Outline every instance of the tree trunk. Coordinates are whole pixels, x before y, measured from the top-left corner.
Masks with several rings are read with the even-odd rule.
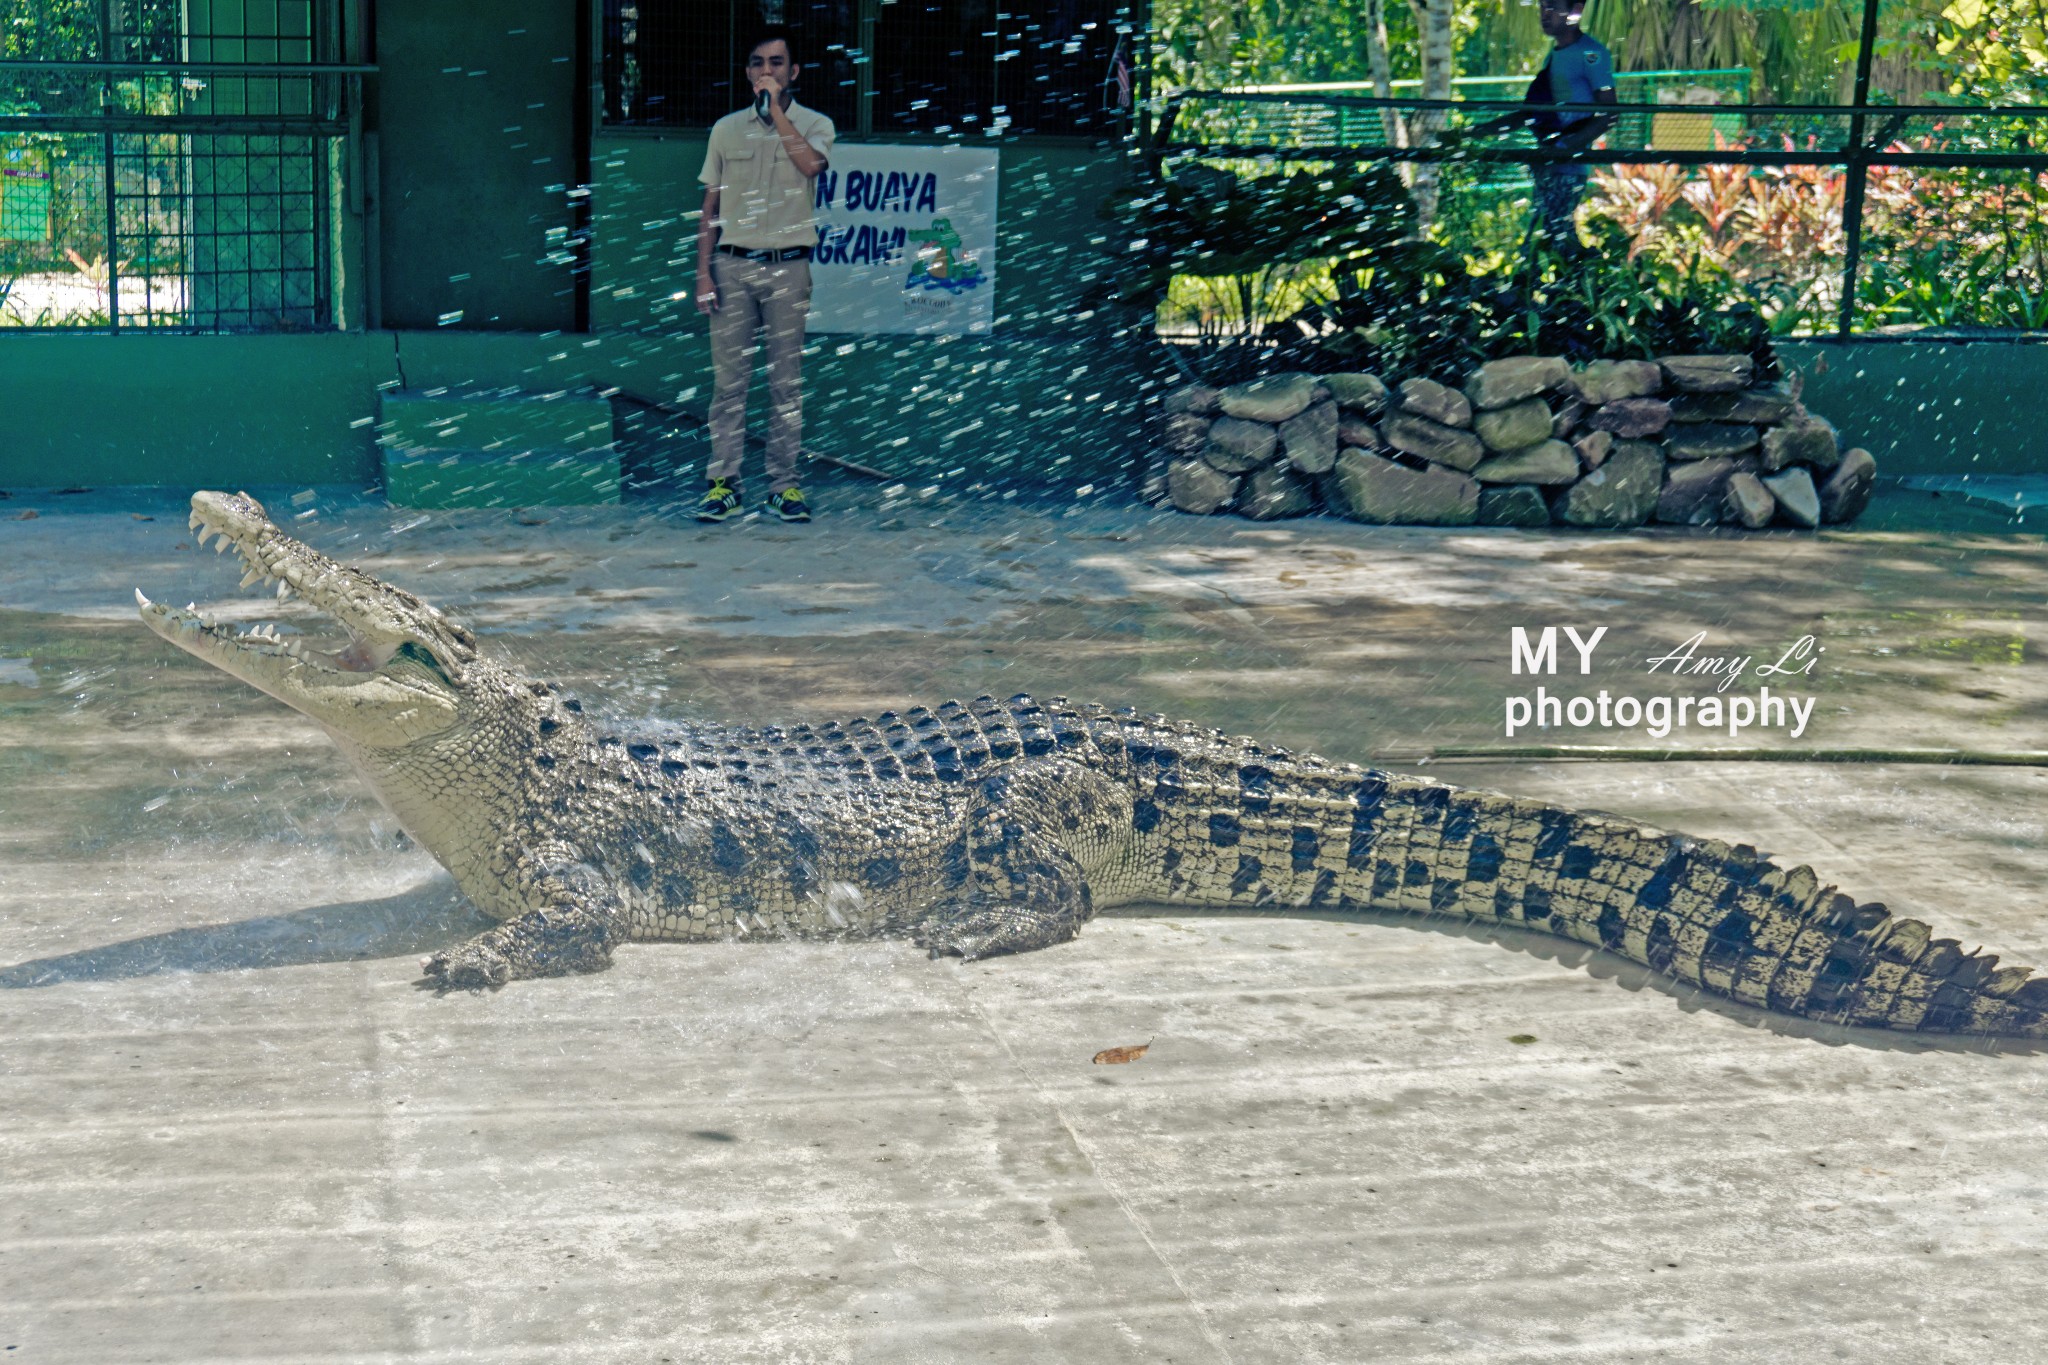
[[[1453,25],[1453,0],[1412,0],[1422,41],[1422,98],[1432,100],[1449,100],[1454,66]],[[1440,167],[1434,163],[1418,163],[1410,186],[1416,209],[1418,237],[1425,231],[1436,219],[1441,180]],[[1444,111],[1421,111],[1416,118],[1416,129],[1411,141],[1417,145],[1428,146],[1436,144],[1436,135],[1447,123]]]
[[[1369,72],[1375,97],[1382,99],[1391,98],[1391,70],[1385,6],[1387,0],[1363,0],[1363,27],[1365,31]],[[1381,118],[1385,142],[1391,146],[1406,146],[1408,129],[1396,110],[1381,109]]]

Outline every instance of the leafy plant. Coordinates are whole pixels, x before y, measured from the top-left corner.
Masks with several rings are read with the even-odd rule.
[[[1842,227],[1847,173],[1831,166],[1707,167],[1694,172],[1680,167],[1622,165],[1595,170],[1588,220],[1608,233],[1628,259],[1665,272],[1689,274],[1695,293],[1711,287],[1743,291],[1780,335],[1833,325],[1846,243]],[[2048,284],[2048,176],[2000,170],[1875,167],[1868,173],[1857,315],[1867,324],[2041,327]],[[1964,139],[1939,127],[1894,149],[1952,150]]]
[[[1257,341],[1270,325],[1298,308],[1304,292],[1315,292],[1330,266],[1391,244],[1410,230],[1409,202],[1394,171],[1382,164],[1360,169],[1299,170],[1291,174],[1255,174],[1259,168],[1188,162],[1163,175],[1134,182],[1104,204],[1102,214],[1121,226],[1127,239],[1126,263],[1113,286],[1116,299],[1153,315],[1170,294],[1207,296],[1208,306],[1197,303],[1198,328],[1208,339]]]

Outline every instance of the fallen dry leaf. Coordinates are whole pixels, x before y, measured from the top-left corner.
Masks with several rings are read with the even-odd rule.
[[[1093,1058],[1094,1064],[1102,1065],[1130,1063],[1144,1056],[1151,1046],[1151,1039],[1146,1044],[1140,1045],[1109,1048],[1099,1052]]]

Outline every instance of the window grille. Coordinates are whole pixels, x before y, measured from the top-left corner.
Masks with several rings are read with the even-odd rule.
[[[1123,131],[1133,93],[1116,78],[1120,41],[1125,70],[1135,67],[1133,8],[1116,0],[761,0],[741,8],[727,0],[605,0],[604,49],[606,124],[702,127],[745,105],[744,47],[764,25],[779,23],[797,33],[803,70],[795,97],[829,116],[844,133],[920,135],[971,139],[1026,133],[1107,136]]]
[[[341,46],[338,10],[319,0],[0,0],[0,327],[209,332],[328,329],[336,323],[332,240],[342,152],[352,128],[360,68],[332,63]]]

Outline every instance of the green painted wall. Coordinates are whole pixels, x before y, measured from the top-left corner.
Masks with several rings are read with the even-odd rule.
[[[1866,446],[1877,458],[1885,474],[2048,474],[2048,429],[2042,422],[2041,396],[2048,391],[2048,345],[2034,343],[1790,344],[1780,346],[1785,358],[1806,374],[1805,400],[1809,408],[1835,422],[1847,443]]]
[[[274,336],[0,335],[0,487],[126,484],[223,485],[365,481],[371,467],[373,432],[350,425],[373,413],[375,386],[390,375],[392,338],[359,333]]]
[[[550,390],[591,383],[664,398],[699,388],[685,403],[701,402],[705,348],[700,334],[614,331],[586,336],[435,330],[427,332],[260,336],[0,336],[0,486],[369,482],[375,475],[374,417],[379,386],[478,383]],[[1097,482],[1118,477],[1138,440],[1127,395],[1163,376],[1103,354],[1084,337],[1049,335],[1030,339],[931,341],[885,347],[826,340],[809,357],[808,445],[910,478],[1009,476]],[[1885,473],[2048,473],[2048,444],[2033,396],[2048,390],[2048,345],[1799,345],[1785,346],[1786,358],[1806,372],[1808,405],[1835,421],[1847,442],[1871,448]],[[679,460],[702,459],[697,442],[673,442]],[[661,443],[639,442],[641,464],[660,457]]]
[[[573,326],[571,270],[565,260],[549,258],[571,224],[568,192],[575,182],[574,107],[585,91],[575,76],[575,6],[563,0],[403,0],[376,5],[374,54],[381,71],[366,84],[365,128],[376,137],[375,205],[382,327],[435,328],[454,318],[470,329],[543,331]]]
[[[701,403],[705,349],[700,334],[614,331],[586,336],[436,331],[264,336],[0,336],[0,486],[369,482],[375,475],[374,417],[379,386],[477,383],[547,390],[590,384]],[[931,341],[883,346],[824,340],[808,359],[808,445],[910,478],[1006,476],[1099,482],[1119,477],[1138,441],[1127,395],[1163,376],[1101,352],[1084,337],[1048,335],[1029,339]],[[1870,448],[1886,473],[2048,473],[2048,445],[2033,396],[2048,390],[2048,347],[2033,345],[1800,345],[1785,346],[1787,359],[1807,373],[1807,403],[1837,424],[1847,442]],[[645,439],[635,445],[643,471],[666,447]],[[671,442],[677,461],[702,459],[698,442]]]

